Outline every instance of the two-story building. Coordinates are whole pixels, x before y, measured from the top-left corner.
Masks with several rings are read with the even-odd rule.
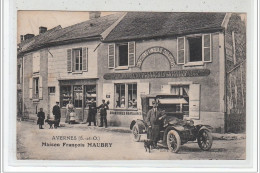
[[[226,79],[227,61],[227,48],[231,49],[231,57],[235,56],[236,53],[234,45],[237,39],[233,34],[242,35],[245,39],[245,27],[231,31],[234,28],[239,28],[245,25],[239,15],[227,13],[159,13],[137,12],[131,12],[126,14],[117,26],[113,29],[100,46],[100,50],[97,57],[104,57],[98,66],[98,70],[104,77],[99,79],[103,85],[103,92],[102,97],[110,101],[109,121],[111,125],[129,126],[130,122],[134,119],[141,118],[142,111],[140,95],[144,94],[167,93],[179,96],[183,99],[176,99],[173,111],[178,112],[184,112],[186,119],[194,119],[196,123],[208,124],[214,127],[215,131],[224,132],[225,128],[225,119],[227,111],[227,83]],[[233,39],[228,46],[226,41],[230,35]],[[246,52],[245,47],[240,46],[241,52]],[[239,57],[245,60],[245,53]],[[245,96],[242,98],[245,103]],[[245,111],[245,107],[241,107]]]
[[[87,115],[88,102],[92,97],[96,102],[98,93],[98,80],[98,63],[97,52],[102,39],[106,37],[106,36],[121,19],[124,14],[120,13],[100,17],[100,12],[93,12],[94,15],[90,14],[91,18],[84,22],[64,28],[58,27],[52,29],[31,38],[30,44],[24,44],[27,40],[21,43],[18,57],[22,57],[23,61],[23,102],[25,115],[26,114],[33,116],[37,113],[40,107],[42,107],[46,113],[46,115],[52,116],[52,108],[58,100],[60,102],[62,117],[66,117],[66,106],[70,99],[74,104],[79,120],[83,121]]]

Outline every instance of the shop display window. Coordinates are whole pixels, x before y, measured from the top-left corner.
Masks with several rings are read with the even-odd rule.
[[[121,108],[132,109],[136,109],[137,107],[137,86],[136,82],[135,84],[130,83],[132,84],[115,84],[115,108]]]
[[[62,107],[66,107],[66,106],[69,102],[70,99],[71,101],[72,97],[71,86],[61,86],[61,105]]]
[[[73,91],[74,95],[73,100],[74,98],[73,104],[74,102],[74,107],[78,108],[82,108],[83,102],[83,89],[81,85],[75,85],[77,86],[73,86]]]
[[[86,101],[85,106],[87,108],[89,108],[89,105],[91,101],[91,99],[94,99],[94,102],[96,102],[96,95],[97,97],[96,92],[96,85],[86,85],[85,87],[84,85],[85,95],[85,103]]]
[[[131,108],[136,109],[137,107],[137,84],[128,84],[128,108]]]

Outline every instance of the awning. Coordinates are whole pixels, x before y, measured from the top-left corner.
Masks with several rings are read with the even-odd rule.
[[[188,102],[183,98],[170,98],[168,99],[159,99],[159,102],[162,104],[188,104]]]

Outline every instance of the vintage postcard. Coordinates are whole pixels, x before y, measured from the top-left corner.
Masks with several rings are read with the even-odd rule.
[[[108,12],[94,11],[79,12],[67,11],[25,11],[17,11],[17,89],[16,156],[17,160],[246,160],[246,102],[247,43],[246,39],[247,13],[215,12]]]

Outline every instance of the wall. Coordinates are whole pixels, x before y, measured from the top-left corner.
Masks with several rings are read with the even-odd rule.
[[[238,15],[232,14],[231,16],[225,32],[225,49],[227,53],[226,58],[226,69],[227,73],[226,86],[226,93],[227,107],[225,119],[225,124],[226,132],[244,132],[246,129],[246,28],[245,24]],[[235,33],[232,39],[232,32]]]
[[[221,109],[220,103],[224,102],[223,97],[224,96],[220,97],[220,91],[224,88],[219,86],[220,75],[219,72],[220,67],[219,42],[219,33],[212,33],[212,63],[205,63],[204,66],[200,66],[186,67],[182,65],[176,65],[171,69],[167,58],[160,54],[153,54],[146,57],[141,68],[135,67],[124,70],[109,69],[107,63],[108,65],[107,51],[108,53],[108,44],[102,43],[99,48],[98,55],[99,58],[103,58],[99,62],[103,64],[98,66],[98,70],[100,78],[99,83],[109,83],[120,82],[117,80],[105,80],[102,76],[107,73],[126,73],[131,72],[154,71],[162,71],[188,69],[210,69],[210,75],[206,76],[194,77],[164,78],[148,79],[137,79],[134,81],[139,81],[140,83],[144,83],[148,82],[150,83],[149,87],[150,93],[157,93],[161,91],[161,86],[173,82],[184,82],[199,83],[201,86],[201,96],[200,109],[201,115],[200,120],[209,123],[206,119],[210,120],[212,125],[216,126],[213,122],[217,119],[219,119],[217,126],[219,127],[221,126],[223,129],[224,123],[224,117],[223,112]],[[177,42],[176,38],[169,38],[165,39],[148,40],[138,41],[135,42],[136,46],[136,61],[143,52],[149,48],[157,46],[163,47],[170,51],[174,57],[174,58],[177,63]],[[119,124],[123,124],[123,126],[129,125],[132,119],[136,119],[136,116],[131,116],[131,118],[124,118],[127,116],[121,116]],[[103,92],[103,88],[99,87],[99,92]],[[153,67],[148,66],[153,62],[154,62]],[[119,80],[127,82],[132,80]],[[116,119],[114,115],[110,117]],[[99,100],[102,99],[100,94]],[[210,112],[210,114],[206,113]]]
[[[39,108],[43,108],[44,113],[45,111],[46,113],[48,109],[47,105],[48,101],[48,81],[47,70],[48,58],[47,49],[38,50],[39,53],[40,51],[40,69],[39,74],[42,78],[42,92],[43,98],[38,100],[36,100],[29,98],[29,81],[33,76],[32,64],[33,62],[33,53],[37,52],[37,51],[29,53],[24,55],[24,79],[23,84],[24,88],[23,93],[24,91],[24,108],[25,114],[28,114],[30,118],[37,118],[36,113],[36,111],[40,111],[39,110]],[[37,110],[36,109],[37,106]]]

